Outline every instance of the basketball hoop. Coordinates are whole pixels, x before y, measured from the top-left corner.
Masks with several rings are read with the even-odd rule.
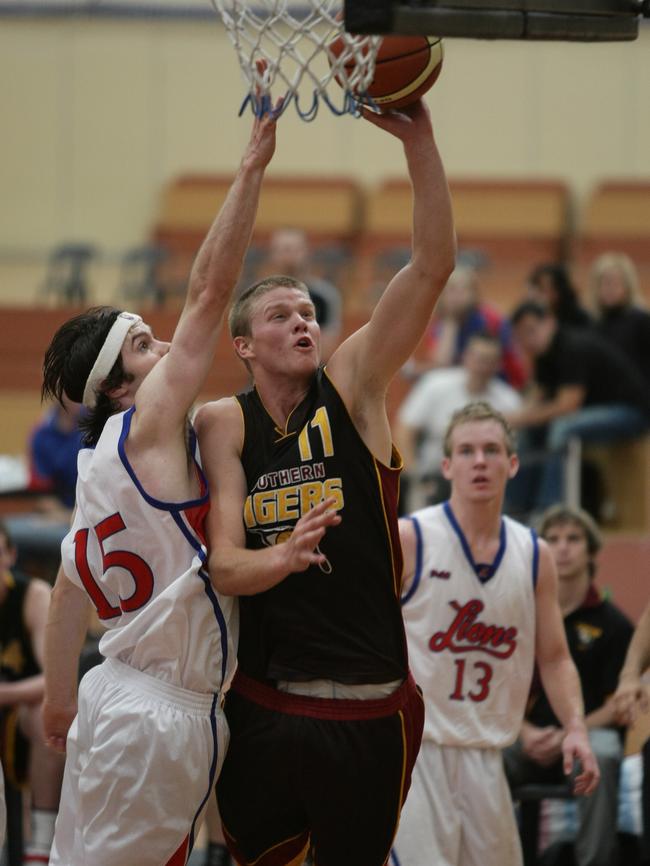
[[[314,119],[321,101],[336,115],[350,114],[359,115],[359,104],[373,104],[366,92],[374,76],[375,60],[381,37],[352,35],[345,32],[340,0],[301,0],[300,6],[288,0],[211,0],[220,15],[237,54],[248,91],[239,110],[240,116],[249,104],[257,117],[272,109],[272,91],[275,98],[285,95],[278,113],[283,113],[292,101],[300,118],[309,121]],[[336,53],[328,48],[335,39],[337,43]]]

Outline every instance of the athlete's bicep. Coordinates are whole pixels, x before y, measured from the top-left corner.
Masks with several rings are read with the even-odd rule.
[[[556,570],[552,555],[546,543],[539,539],[539,569],[535,594],[536,612],[536,659],[541,667],[548,663],[552,663],[568,654],[565,631],[558,598],[558,582]]]

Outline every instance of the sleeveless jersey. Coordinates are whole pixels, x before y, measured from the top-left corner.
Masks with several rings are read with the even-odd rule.
[[[339,526],[328,528],[319,546],[327,562],[290,575],[270,590],[240,599],[240,637],[238,659],[242,672],[256,679],[303,681],[324,678],[346,683],[379,683],[402,679],[407,675],[406,646],[399,601],[402,561],[397,522],[397,504],[400,468],[384,466],[372,455],[360,437],[343,402],[323,368],[318,370],[307,395],[291,415],[284,430],[277,429],[255,389],[237,396],[243,413],[245,434],[241,457],[247,481],[248,494],[244,509],[247,547],[257,549],[285,542],[300,516],[327,497],[333,497],[342,520]]]
[[[198,692],[218,692],[231,675],[235,661],[232,627],[236,622],[236,600],[218,596],[208,577],[204,522],[209,505],[208,486],[200,465],[195,434],[190,430],[191,451],[201,485],[201,496],[198,500],[176,503],[164,502],[151,497],[144,489],[126,455],[125,446],[133,416],[134,408],[110,417],[95,448],[81,450],[78,458],[77,509],[72,528],[62,543],[62,557],[65,574],[88,593],[107,629],[100,641],[100,652],[171,684]]]
[[[24,615],[25,599],[31,579],[17,571],[5,573],[4,578],[6,589],[4,601],[0,605],[0,681],[18,681],[41,673],[40,667],[34,656],[30,635],[24,623]]]
[[[426,708],[424,738],[444,746],[503,748],[516,739],[522,722],[533,671],[535,639],[535,588],[538,560],[537,540],[533,531],[506,517],[502,518],[500,544],[494,563],[487,565],[474,563],[470,548],[448,502],[420,510],[411,515],[416,535],[416,569],[413,581],[402,600],[412,671],[424,693]]]

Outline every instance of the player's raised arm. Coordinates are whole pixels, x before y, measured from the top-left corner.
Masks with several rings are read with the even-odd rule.
[[[424,102],[420,100],[405,109],[378,114],[366,111],[365,116],[370,122],[401,139],[413,188],[413,220],[411,260],[390,282],[367,324],[349,338],[335,353],[328,365],[329,372],[350,408],[370,393],[383,395],[391,379],[412,353],[424,332],[437,300],[455,264],[455,236],[450,199],[444,168],[435,142],[429,112]]]
[[[149,412],[153,432],[163,430],[165,424],[184,423],[185,416],[199,392],[212,363],[224,311],[238,280],[253,229],[264,172],[275,151],[275,115],[267,113],[264,117],[255,119],[252,132],[230,190],[197,255],[191,272],[186,301],[167,354],[150,374],[137,393],[136,400],[138,427],[142,428],[144,412]]]
[[[341,519],[332,508],[334,500],[325,500],[312,509],[298,521],[287,542],[258,550],[247,550],[243,519],[246,496],[246,480],[240,457],[243,430],[242,413],[235,398],[227,398],[202,407],[196,415],[195,424],[201,452],[204,456],[204,468],[213,496],[207,522],[210,551],[209,567],[211,579],[216,589],[224,595],[252,595],[275,586],[291,573],[305,571],[310,565],[322,563],[325,558],[316,548],[328,527],[338,524]]]
[[[578,760],[580,768],[574,784],[575,794],[589,794],[596,788],[600,775],[598,765],[591,749],[584,719],[584,706],[580,681],[567,645],[557,593],[557,577],[552,556],[545,541],[539,540],[540,559],[536,596],[536,657],[544,689],[555,714],[562,724],[565,734],[562,746],[564,772],[569,776]]]

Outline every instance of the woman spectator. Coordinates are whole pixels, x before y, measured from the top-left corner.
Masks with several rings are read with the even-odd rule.
[[[561,263],[545,263],[535,267],[528,279],[528,289],[531,299],[538,301],[551,309],[559,323],[571,327],[584,327],[592,324],[592,319],[588,312],[581,306],[577,290],[572,283],[567,270]]]
[[[650,383],[650,315],[642,298],[636,269],[631,259],[627,255],[619,253],[605,253],[596,259],[592,266],[590,276],[590,288],[593,306],[597,317],[597,328],[604,337],[618,346],[630,359],[642,374],[646,382]]]

